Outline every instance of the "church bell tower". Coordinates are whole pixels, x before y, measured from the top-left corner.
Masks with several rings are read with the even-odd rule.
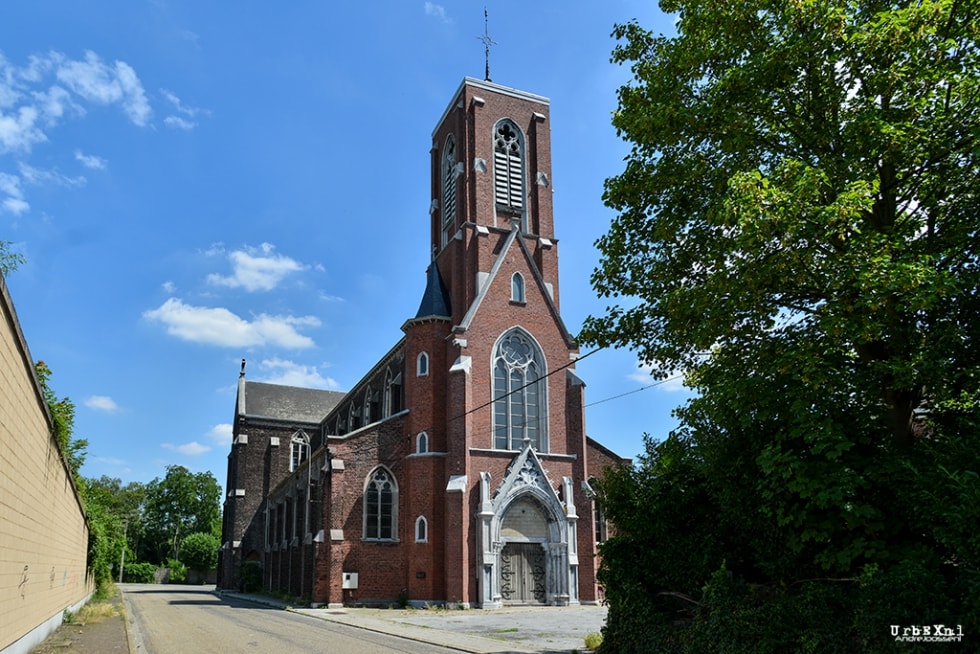
[[[441,275],[448,288],[454,311],[454,323],[459,324],[479,292],[480,273],[490,271],[498,253],[488,246],[496,240],[479,237],[508,232],[515,228],[532,254],[556,304],[558,279],[552,208],[549,100],[541,96],[466,77],[433,132],[431,155],[432,201],[430,207],[431,246]]]

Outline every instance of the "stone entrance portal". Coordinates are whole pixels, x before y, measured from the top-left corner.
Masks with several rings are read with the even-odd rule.
[[[571,478],[563,476],[559,491],[550,481],[529,441],[525,440],[525,447],[511,463],[496,493],[492,493],[490,473],[480,472],[479,544],[480,548],[478,562],[480,566],[479,587],[482,608],[499,608],[504,604],[540,604],[559,605],[578,604],[576,515]]]

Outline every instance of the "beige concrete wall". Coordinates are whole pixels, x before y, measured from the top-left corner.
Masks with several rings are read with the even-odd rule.
[[[28,651],[30,645],[59,625],[61,614],[66,608],[77,607],[93,590],[86,572],[88,529],[80,499],[62,455],[50,431],[50,417],[35,375],[32,361],[5,283],[0,276],[0,651]]]

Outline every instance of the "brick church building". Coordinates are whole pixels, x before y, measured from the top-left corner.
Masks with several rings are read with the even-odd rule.
[[[348,393],[263,384],[246,380],[244,360],[240,374],[228,470],[218,588],[276,591],[308,599],[316,605],[430,603],[496,608],[509,604],[565,605],[598,602],[596,545],[605,527],[596,515],[588,481],[606,466],[626,462],[585,435],[584,384],[574,370],[579,350],[559,311],[558,242],[554,233],[548,98],[466,77],[439,121],[432,135],[430,228],[433,257],[418,311],[402,325],[404,335]]]

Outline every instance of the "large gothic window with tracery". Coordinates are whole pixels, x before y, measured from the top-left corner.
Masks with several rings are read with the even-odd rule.
[[[523,215],[525,202],[524,201],[525,153],[524,138],[519,128],[512,121],[505,119],[497,123],[494,130],[494,186],[495,202],[498,207],[515,214]]]
[[[546,423],[547,415],[546,390],[546,372],[543,357],[537,345],[525,331],[514,328],[501,339],[495,351],[493,373],[494,449],[515,450],[522,448],[524,438],[528,438],[532,447],[539,451],[548,451]]]
[[[442,175],[443,179],[442,192],[442,229],[441,246],[445,247],[452,236],[456,220],[456,182],[457,178],[456,151],[455,138],[451,134],[447,139],[444,151],[442,165]]]
[[[364,494],[364,538],[375,540],[392,540],[396,538],[397,508],[397,485],[393,476],[386,468],[380,466],[373,470],[366,483]]]

